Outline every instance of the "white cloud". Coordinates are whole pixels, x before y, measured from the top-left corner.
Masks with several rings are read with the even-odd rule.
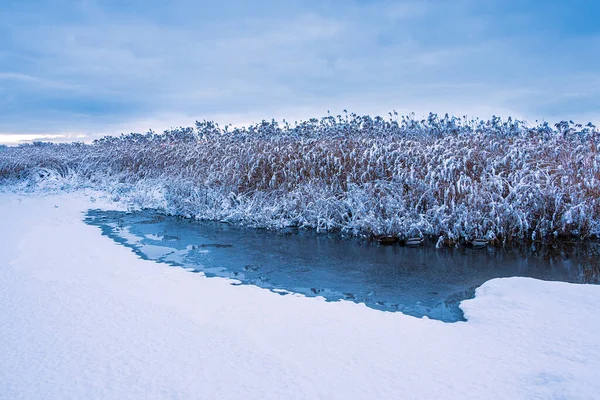
[[[14,145],[26,143],[30,143],[36,141],[66,142],[79,141],[84,141],[87,135],[79,134],[70,134],[66,133],[62,134],[29,134],[9,133],[1,134],[0,132],[0,145]]]

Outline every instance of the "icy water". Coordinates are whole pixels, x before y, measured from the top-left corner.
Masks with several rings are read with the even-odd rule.
[[[436,249],[431,245],[415,248],[382,245],[361,240],[344,238],[338,235],[318,235],[312,232],[300,231],[277,232],[236,227],[227,224],[195,221],[181,218],[164,216],[152,211],[126,212],[90,210],[85,218],[87,223],[101,228],[103,234],[132,249],[141,257],[203,273],[210,278],[215,276],[235,279],[240,284],[249,284],[269,289],[280,294],[299,293],[308,296],[321,296],[330,302],[342,299],[364,304],[372,308],[388,311],[398,311],[417,317],[423,316],[448,322],[465,320],[458,305],[462,300],[473,297],[475,289],[489,279],[501,277],[520,276],[580,283],[597,282],[600,262],[595,261],[600,251],[597,244],[564,249],[524,250],[468,249]]]

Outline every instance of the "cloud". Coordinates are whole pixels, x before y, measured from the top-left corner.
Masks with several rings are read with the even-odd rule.
[[[358,113],[384,114],[391,109],[421,115],[433,111],[485,117],[510,114],[530,120],[594,115],[600,95],[600,75],[595,66],[600,60],[599,33],[589,29],[579,35],[560,23],[560,15],[570,15],[562,5],[551,1],[542,12],[516,1],[462,1],[276,2],[206,2],[178,1],[166,6],[153,2],[135,5],[86,0],[73,5],[69,1],[17,3],[10,11],[0,11],[0,19],[11,22],[0,30],[0,119],[0,132],[63,134],[70,131],[91,138],[104,134],[192,124],[195,119],[215,119],[222,123],[252,122],[270,118],[294,120],[348,109]],[[555,29],[537,21],[539,14],[555,25]]]
[[[87,137],[81,134],[67,134],[69,133],[61,134],[28,134],[12,133],[14,134],[7,133],[9,134],[0,134],[0,145],[15,145],[29,143],[37,141],[65,142],[82,141]]]

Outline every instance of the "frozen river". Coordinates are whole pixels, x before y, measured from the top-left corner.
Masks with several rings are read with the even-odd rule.
[[[483,249],[436,249],[431,245],[415,248],[396,246],[384,246],[363,240],[346,238],[339,235],[318,235],[312,232],[294,230],[279,232],[241,228],[222,223],[204,222],[161,215],[153,211],[127,212],[91,210],[87,213],[86,222],[101,228],[103,233],[119,243],[132,249],[142,258],[166,263],[206,275],[234,279],[236,284],[256,285],[282,294],[299,293],[308,296],[322,296],[329,301],[346,300],[365,304],[369,307],[387,311],[398,311],[417,317],[423,316],[448,322],[465,320],[458,304],[464,299],[473,297],[475,288],[492,278],[518,276],[582,283],[597,281],[598,265],[595,256],[598,251],[597,244],[561,249],[515,249],[511,250]]]

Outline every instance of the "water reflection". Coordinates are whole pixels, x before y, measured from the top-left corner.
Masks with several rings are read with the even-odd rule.
[[[235,227],[225,224],[197,221],[161,215],[153,211],[127,212],[89,210],[85,222],[101,228],[103,233],[117,242],[133,249],[140,257],[183,267],[193,272],[201,272],[206,275],[232,278],[244,284],[251,284],[272,290],[283,295],[290,292],[299,293],[309,296],[321,296],[332,301],[343,299],[363,303],[375,309],[400,312],[419,317],[426,316],[448,322],[465,319],[458,305],[463,299],[472,297],[476,288],[489,279],[500,277],[521,276],[581,283],[597,283],[600,269],[597,261],[600,249],[596,243],[582,246],[540,247],[514,248],[510,250],[482,249],[436,249],[431,245],[415,248],[396,246],[385,246],[357,239],[344,238],[339,235],[318,235],[312,232],[300,231],[277,232]]]

